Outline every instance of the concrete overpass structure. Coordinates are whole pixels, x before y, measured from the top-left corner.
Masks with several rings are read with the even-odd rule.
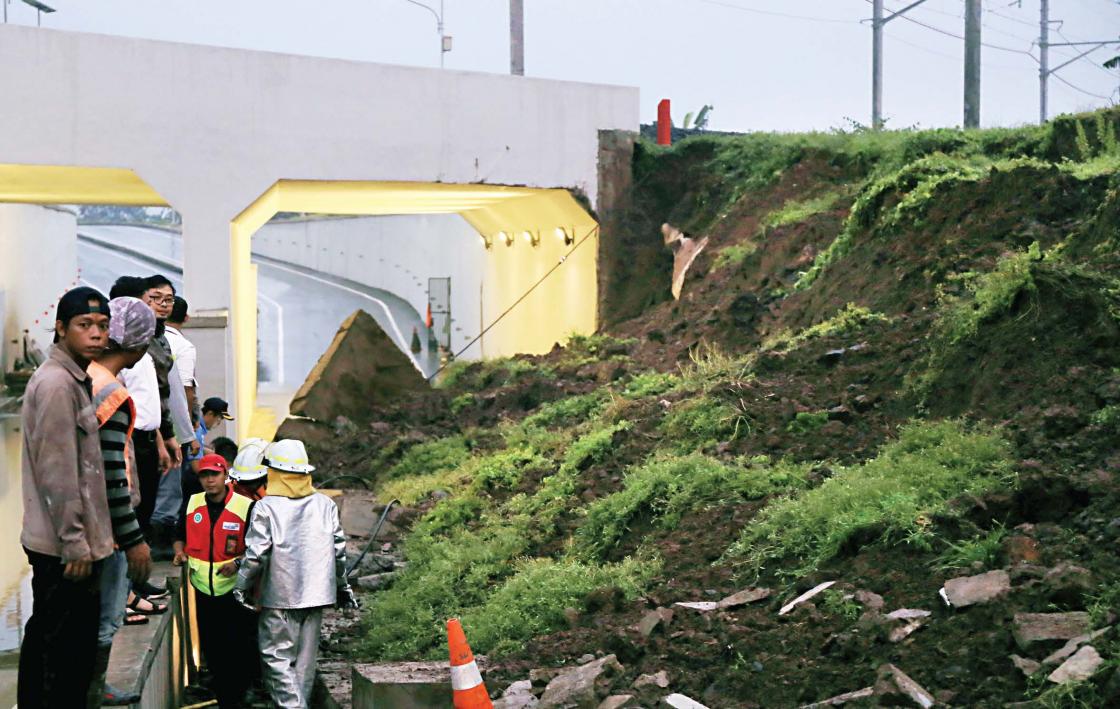
[[[598,131],[638,128],[637,89],[463,72],[392,66],[45,30],[3,24],[0,39],[0,202],[171,205],[183,218],[185,295],[196,310],[229,314],[231,326],[198,343],[240,411],[251,410],[255,398],[256,280],[249,258],[251,235],[278,211],[348,214],[460,213],[480,234],[474,248],[487,250],[482,303],[483,321],[492,322],[559,263],[554,273],[486,336],[487,355],[544,351],[572,333],[596,328],[597,223],[572,192],[597,204]],[[239,434],[248,433],[248,416],[240,416]]]

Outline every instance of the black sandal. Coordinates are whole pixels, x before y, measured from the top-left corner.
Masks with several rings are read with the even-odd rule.
[[[157,615],[165,613],[168,609],[167,606],[157,604],[148,599],[136,594],[132,594],[132,598],[127,602],[126,607],[130,610],[137,614],[148,616],[149,615]],[[142,602],[151,606],[151,611],[141,607]]]

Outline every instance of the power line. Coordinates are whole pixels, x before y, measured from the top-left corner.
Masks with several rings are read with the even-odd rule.
[[[935,32],[949,37],[963,41],[964,36],[952,32],[926,23],[906,15],[894,15],[897,17]],[[982,46],[992,49],[1005,52],[1021,54],[1034,57],[1029,51],[981,42]],[[868,4],[873,4],[873,0],[865,0]]]
[[[746,7],[721,0],[694,0],[697,2],[753,14],[787,18],[823,23],[840,24],[858,24],[858,21],[852,20],[833,18],[827,18],[787,13],[756,8]]]
[[[1057,73],[1052,73],[1049,75],[1067,86],[1079,92],[1092,97],[1112,102],[1112,96],[1105,96],[1091,92],[1075,85],[1065,79]]]

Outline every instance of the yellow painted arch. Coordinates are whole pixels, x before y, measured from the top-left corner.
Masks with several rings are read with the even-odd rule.
[[[561,265],[484,338],[483,350],[486,357],[545,352],[574,333],[593,333],[597,320],[597,222],[566,190],[472,184],[354,181],[316,181],[279,180],[231,222],[231,244],[236,395],[240,411],[256,411],[256,271],[250,260],[252,235],[279,211],[343,215],[460,214],[481,236],[478,247],[487,251],[482,298],[483,321],[489,324],[524,295],[551,269]],[[258,411],[253,417],[238,416],[238,435],[272,437],[272,423]],[[509,246],[498,236],[503,232],[513,239]]]
[[[132,206],[170,206],[159,194],[130,169],[110,167],[84,167],[8,164],[0,164],[0,202],[40,204],[108,204]]]

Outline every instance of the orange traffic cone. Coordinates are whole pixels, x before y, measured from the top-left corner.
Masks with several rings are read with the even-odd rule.
[[[427,307],[425,322],[426,327],[430,329],[433,327],[434,322],[430,302]]]
[[[459,620],[451,619],[447,624],[453,703],[455,709],[494,709]]]

